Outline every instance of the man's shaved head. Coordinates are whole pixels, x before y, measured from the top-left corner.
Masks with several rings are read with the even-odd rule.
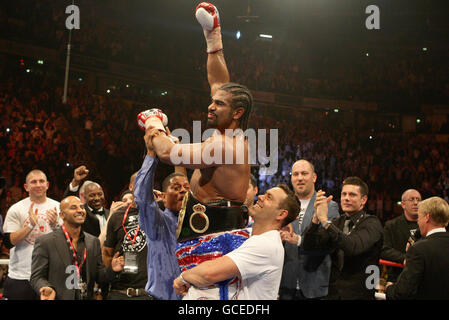
[[[35,169],[31,171],[26,175],[25,183],[29,184],[29,180],[32,175],[42,174],[45,178],[46,182],[47,181],[47,177],[45,173],[43,171],[36,169]]]
[[[81,201],[78,197],[74,196],[69,196],[65,198],[60,202],[60,210],[61,212],[65,210],[70,206],[71,202],[73,199],[77,199],[77,200]]]
[[[86,215],[86,211],[79,198],[75,196],[69,196],[65,198],[60,202],[60,216],[64,222],[64,225],[74,227],[76,228],[81,226],[85,221]]]

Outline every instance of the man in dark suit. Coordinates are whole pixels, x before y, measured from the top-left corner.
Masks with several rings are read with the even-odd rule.
[[[449,234],[445,228],[448,224],[449,220],[449,204],[443,199],[439,197],[432,197],[420,202],[418,209],[418,223],[421,234],[424,238],[418,241],[407,250],[406,257],[406,263],[404,269],[394,284],[387,284],[386,294],[386,298],[391,300],[398,299],[428,299],[435,300],[439,299],[449,300]]]
[[[367,284],[367,278],[371,275],[368,271],[368,266],[377,266],[383,241],[383,228],[377,216],[368,215],[363,209],[368,199],[368,186],[359,177],[350,177],[344,180],[341,195],[341,206],[344,214],[332,220],[328,218],[328,204],[332,197],[326,198],[322,190],[317,193],[315,205],[316,211],[311,223],[304,236],[304,247],[308,250],[323,250],[327,249],[331,251],[332,266],[327,299],[358,299],[369,300],[374,299],[375,287]],[[327,232],[320,232],[320,224]]]
[[[304,232],[310,224],[314,213],[314,204],[316,196],[315,185],[317,177],[313,164],[306,160],[301,159],[295,162],[292,167],[291,174],[291,182],[297,198],[301,204],[301,209],[297,219],[290,224],[292,229],[290,232],[286,231],[281,231],[281,236],[284,241],[285,255],[280,291],[280,299],[285,300],[308,299],[318,299],[327,296],[330,272],[331,268],[331,259],[328,250],[320,251],[315,250],[311,251],[305,250],[301,243]],[[338,204],[331,200],[328,205],[328,213],[329,219],[333,219],[339,216]]]
[[[106,225],[106,222],[109,216],[109,210],[104,207],[105,203],[105,199],[103,189],[98,183],[87,180],[80,184],[88,176],[89,170],[84,166],[80,166],[74,170],[74,175],[72,180],[68,187],[65,191],[63,196],[64,198],[71,195],[79,197],[87,213],[85,222],[82,227],[82,230],[95,236],[98,237],[103,229]]]
[[[82,227],[82,230],[93,235],[97,237],[100,235],[102,229],[105,228],[106,224],[109,214],[109,210],[104,207],[105,203],[105,199],[103,189],[98,183],[92,182],[85,186],[84,192],[84,196],[86,200],[86,204],[84,206],[87,214],[86,219]]]
[[[414,241],[419,234],[417,221],[418,217],[418,205],[422,198],[420,193],[414,189],[408,189],[401,195],[401,205],[404,211],[403,214],[391,220],[386,222],[384,229],[384,240],[380,258],[387,260],[402,264],[403,264],[405,257],[407,243],[410,241]],[[388,281],[393,282],[395,281],[402,270],[401,268],[393,267],[388,267]]]
[[[84,223],[86,212],[79,198],[70,196],[61,201],[60,215],[64,222],[61,228],[37,239],[35,245],[32,256],[31,277],[30,281],[33,288],[40,296],[41,300],[65,300],[92,299],[94,283],[106,284],[114,280],[116,273],[124,269],[124,259],[116,254],[113,259],[110,268],[106,269],[101,258],[100,244],[98,238],[82,231],[80,226]]]

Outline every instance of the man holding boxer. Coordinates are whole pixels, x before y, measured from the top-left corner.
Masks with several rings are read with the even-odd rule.
[[[247,209],[243,204],[245,200],[250,176],[250,169],[248,153],[248,142],[241,131],[246,129],[253,102],[252,96],[247,88],[241,85],[229,82],[229,74],[222,50],[221,31],[218,10],[210,3],[200,3],[196,10],[196,18],[202,26],[207,44],[207,75],[211,90],[212,103],[208,106],[208,127],[216,129],[214,134],[202,143],[186,144],[175,144],[167,133],[160,118],[151,116],[145,121],[146,132],[145,139],[147,148],[152,149],[160,160],[169,164],[194,169],[190,182],[191,190],[184,199],[183,206],[179,214],[177,231],[178,243],[177,252],[178,262],[182,270],[193,267],[206,259],[214,252],[214,258],[220,255],[224,255],[241,245],[250,234],[246,231],[231,231],[243,228],[247,223]],[[215,238],[213,247],[209,241]],[[224,246],[224,242],[233,244]]]

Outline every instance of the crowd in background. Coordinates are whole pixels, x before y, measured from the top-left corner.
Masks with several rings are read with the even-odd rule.
[[[94,178],[100,181],[104,188],[108,201],[112,201],[123,189],[130,174],[138,170],[144,155],[143,133],[136,124],[136,115],[147,106],[162,107],[169,117],[169,125],[172,129],[184,128],[192,132],[192,120],[204,120],[209,99],[207,95],[181,90],[140,102],[91,93],[84,83],[72,83],[66,105],[61,103],[62,84],[54,82],[55,76],[50,67],[48,74],[26,73],[19,65],[5,69],[4,78],[0,85],[1,144],[1,176],[7,180],[1,198],[2,216],[6,213],[8,207],[23,197],[24,173],[34,168],[45,168],[50,182],[49,196],[60,199],[76,167],[83,164],[90,168]],[[437,141],[434,134],[420,135],[403,133],[399,130],[388,131],[386,126],[375,126],[383,120],[375,114],[363,114],[350,126],[345,124],[343,113],[331,113],[320,110],[301,111],[289,109],[280,109],[273,113],[273,108],[257,105],[250,119],[250,128],[261,129],[279,129],[278,172],[270,176],[259,175],[259,167],[254,166],[252,171],[259,178],[259,189],[262,193],[273,185],[290,182],[290,169],[294,161],[300,158],[308,159],[314,163],[318,177],[317,185],[338,200],[342,180],[348,176],[357,175],[368,182],[371,189],[367,210],[376,214],[384,221],[392,217],[394,204],[400,200],[401,191],[409,187],[416,187],[424,197],[437,194],[448,200],[449,184],[448,150],[446,143]],[[167,166],[161,177],[171,169]]]
[[[246,84],[250,89],[301,96],[344,99],[358,101],[374,101],[389,104],[393,103],[395,108],[407,109],[420,103],[443,103],[449,96],[448,60],[444,50],[413,45],[386,49],[391,45],[386,44],[379,50],[370,50],[343,37],[324,43],[318,39],[299,36],[288,41],[236,40],[234,34],[228,31],[223,38],[229,68],[233,81]],[[201,34],[175,24],[169,25],[149,20],[143,25],[121,23],[120,14],[130,15],[117,0],[110,7],[81,1],[79,5],[82,12],[82,28],[72,32],[72,52],[103,59],[183,75],[196,77],[200,74],[205,74],[204,54],[192,54],[191,47],[203,48]],[[41,1],[31,4],[24,0],[22,5],[3,3],[0,7],[0,35],[5,38],[14,39],[56,49],[64,55],[68,39],[68,32],[64,27],[67,16],[62,5],[49,1]],[[386,43],[395,41],[384,35]],[[14,29],[6,28],[5,24],[14,25]],[[289,38],[288,33],[283,36]]]
[[[90,92],[85,82],[71,82],[67,104],[61,104],[62,78],[59,68],[46,64],[43,71],[27,73],[24,67],[3,56],[0,88],[0,161],[1,175],[6,181],[0,197],[1,215],[5,214],[10,205],[23,197],[24,173],[33,168],[45,168],[50,182],[49,196],[60,199],[76,166],[84,164],[90,168],[94,178],[103,184],[108,201],[112,201],[123,189],[128,176],[138,170],[144,153],[143,133],[136,125],[136,115],[149,106],[162,108],[168,114],[171,128],[187,128],[191,133],[193,120],[205,120],[205,111],[210,99],[206,94],[187,90],[173,90],[167,95],[151,94],[131,88],[110,94]],[[343,119],[345,115],[319,110],[300,111],[290,108],[274,110],[273,106],[256,106],[250,120],[250,128],[279,128],[278,172],[270,176],[260,175],[257,165],[252,171],[259,179],[259,191],[263,192],[277,183],[290,183],[290,167],[296,159],[305,158],[314,163],[318,177],[317,185],[338,199],[342,178],[355,174],[368,182],[371,189],[367,209],[385,221],[391,217],[402,190],[411,187],[417,188],[424,196],[439,195],[448,200],[449,182],[448,150],[445,142],[438,142],[434,135],[421,135],[402,133],[399,127],[394,131],[387,127],[385,117],[379,113],[363,114],[349,125]],[[232,80],[247,85],[250,89],[302,96],[368,101],[390,104],[399,109],[422,103],[445,103],[449,98],[448,59],[429,50],[406,47],[396,52],[335,51],[331,56],[324,50],[312,51],[320,46],[310,38],[291,41],[239,41],[225,32],[224,45]],[[116,23],[120,6],[100,16],[98,5],[81,2],[83,32],[73,32],[72,46],[75,53],[176,74],[200,78],[206,75],[205,54],[191,54],[192,45],[200,50],[204,44],[196,32],[186,32],[180,37],[178,28],[152,23],[142,27]],[[64,55],[68,32],[62,27],[67,16],[61,6],[50,1],[26,2],[5,2],[0,5],[0,37],[58,50]],[[420,133],[437,133],[425,119]],[[441,128],[444,133],[449,126],[447,122]]]

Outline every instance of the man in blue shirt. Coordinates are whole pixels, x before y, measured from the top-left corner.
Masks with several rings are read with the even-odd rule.
[[[146,234],[148,251],[147,259],[148,281],[145,288],[147,292],[157,299],[170,300],[180,299],[172,287],[173,281],[180,273],[180,271],[175,253],[177,241],[176,232],[178,220],[178,213],[181,208],[184,196],[190,189],[190,185],[187,178],[184,174],[177,172],[171,174],[163,181],[162,188],[162,196],[165,208],[164,212],[159,208],[158,204],[153,195],[153,184],[155,171],[159,162],[153,150],[149,150],[145,158],[141,168],[137,175],[135,184],[134,197],[139,209],[139,224]]]

